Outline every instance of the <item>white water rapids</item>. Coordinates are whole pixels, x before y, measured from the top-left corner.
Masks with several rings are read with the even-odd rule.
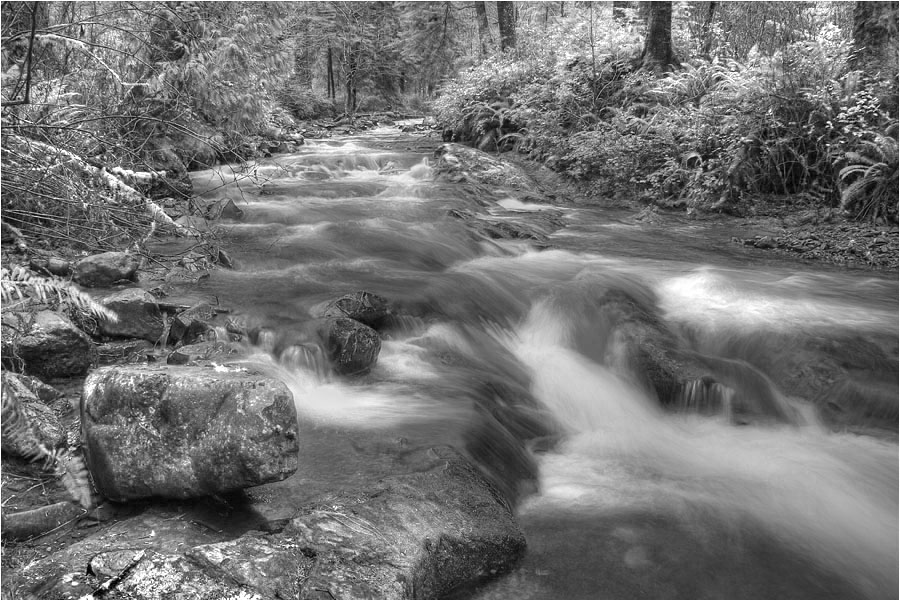
[[[731,245],[690,222],[667,230],[632,224],[617,212],[568,205],[559,212],[566,225],[539,248],[529,242],[488,240],[474,235],[447,210],[484,205],[498,218],[542,212],[548,207],[500,190],[493,200],[435,180],[426,156],[378,149],[374,142],[392,137],[388,129],[340,142],[311,142],[302,152],[261,162],[248,178],[213,171],[195,175],[195,186],[210,198],[233,198],[247,217],[226,227],[222,243],[236,259],[236,271],[219,271],[192,293],[212,298],[281,333],[317,315],[327,301],[354,290],[369,290],[390,300],[405,320],[386,337],[376,368],[359,380],[324,379],[312,371],[259,355],[290,384],[303,419],[356,436],[377,431],[407,436],[412,444],[461,444],[475,419],[482,381],[530,393],[537,405],[524,407],[504,401],[494,409],[544,418],[552,440],[523,440],[523,453],[537,465],[537,484],[516,509],[530,548],[518,570],[461,595],[482,598],[539,598],[898,597],[898,450],[895,433],[872,437],[864,428],[837,432],[824,424],[810,399],[775,390],[774,397],[805,417],[792,424],[753,419],[740,426],[726,415],[667,412],[627,371],[624,346],[610,316],[591,304],[598,291],[622,290],[655,306],[656,315],[694,350],[739,365],[755,365],[754,380],[770,387],[818,367],[797,357],[835,337],[878,347],[888,356],[884,388],[896,407],[897,276],[845,270],[769,258]],[[869,386],[869,367],[854,365],[851,357],[841,365]],[[364,453],[352,469],[366,470]]]

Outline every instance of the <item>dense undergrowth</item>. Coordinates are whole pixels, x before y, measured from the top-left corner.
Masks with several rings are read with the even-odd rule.
[[[447,138],[491,150],[518,150],[577,180],[589,181],[599,195],[645,200],[662,206],[743,214],[753,210],[754,199],[777,196],[804,206],[839,207],[849,216],[881,222],[897,221],[898,159],[897,124],[897,81],[870,79],[849,69],[851,46],[847,30],[832,23],[826,14],[789,42],[767,53],[755,46],[737,59],[725,44],[709,57],[697,57],[702,40],[692,38],[689,31],[673,32],[681,56],[696,56],[661,78],[638,68],[641,39],[634,27],[610,20],[585,24],[584,20],[559,19],[554,27],[531,30],[518,50],[480,63],[447,84],[433,107]]]

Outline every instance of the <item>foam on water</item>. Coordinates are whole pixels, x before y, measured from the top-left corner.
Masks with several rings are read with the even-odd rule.
[[[897,595],[898,465],[896,446],[869,438],[824,433],[816,428],[732,427],[722,420],[664,415],[647,397],[609,370],[566,347],[569,325],[545,303],[538,303],[516,335],[505,339],[511,350],[533,371],[533,392],[569,430],[570,438],[555,452],[544,457],[541,463],[542,493],[522,509],[551,514],[576,510],[600,517],[637,509],[672,515],[702,529],[705,511],[714,513],[720,521],[736,523],[747,520],[776,539],[828,570],[837,572],[868,596],[892,598]]]
[[[760,328],[773,328],[778,329],[802,327],[841,326],[867,330],[883,330],[887,324],[892,324],[896,332],[896,312],[851,304],[845,301],[810,297],[808,285],[802,286],[793,294],[790,280],[752,281],[744,271],[737,279],[727,270],[702,267],[682,276],[669,278],[659,285],[660,304],[667,318],[712,327],[739,327],[745,330],[756,330]]]

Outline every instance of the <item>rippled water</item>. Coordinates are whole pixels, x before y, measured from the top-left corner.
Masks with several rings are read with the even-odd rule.
[[[723,226],[682,221],[665,227],[635,224],[622,212],[570,205],[556,209],[521,199],[513,192],[436,182],[427,155],[377,149],[392,133],[387,129],[338,141],[312,141],[297,154],[280,156],[252,166],[195,174],[195,188],[210,198],[232,198],[245,212],[244,220],[224,225],[222,243],[238,265],[180,292],[220,303],[282,337],[298,336],[329,300],[357,289],[387,297],[397,314],[374,370],[356,379],[333,378],[260,352],[254,359],[290,383],[307,432],[301,452],[308,469],[278,489],[300,497],[319,478],[328,486],[345,486],[398,468],[383,440],[404,448],[441,444],[458,445],[518,501],[518,514],[529,543],[529,554],[515,572],[459,595],[480,598],[542,598],[897,597],[898,461],[896,438],[834,432],[823,424],[796,373],[833,366],[854,375],[840,390],[862,390],[890,406],[896,423],[898,307],[897,277],[797,263],[726,243],[733,233]],[[762,395],[791,419],[735,421],[726,413],[710,415],[665,412],[630,369],[616,322],[595,300],[612,289],[647,303],[686,348],[701,354],[744,396]],[[476,209],[500,219],[552,210],[565,225],[539,248],[524,242],[481,238],[447,212],[451,209]],[[833,340],[839,345],[859,344],[829,363],[813,363],[815,353]],[[867,365],[868,356],[884,356],[882,363]]]

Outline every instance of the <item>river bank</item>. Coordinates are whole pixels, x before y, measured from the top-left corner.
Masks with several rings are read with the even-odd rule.
[[[715,213],[690,212],[683,209],[668,209],[623,198],[613,199],[594,194],[590,182],[576,182],[514,152],[510,151],[495,155],[524,168],[538,183],[550,202],[568,205],[614,207],[634,211],[636,219],[642,222],[662,223],[687,219],[702,223],[732,224],[735,229],[746,229],[746,236],[735,236],[733,243],[813,262],[822,262],[854,269],[858,268],[895,272],[900,264],[900,230],[897,225],[845,219],[837,209],[810,204],[804,205],[778,198],[754,198],[745,203],[744,215],[738,216]],[[437,132],[426,132],[405,140],[379,143],[379,147],[388,150],[409,150],[419,152],[434,152],[441,144]]]

